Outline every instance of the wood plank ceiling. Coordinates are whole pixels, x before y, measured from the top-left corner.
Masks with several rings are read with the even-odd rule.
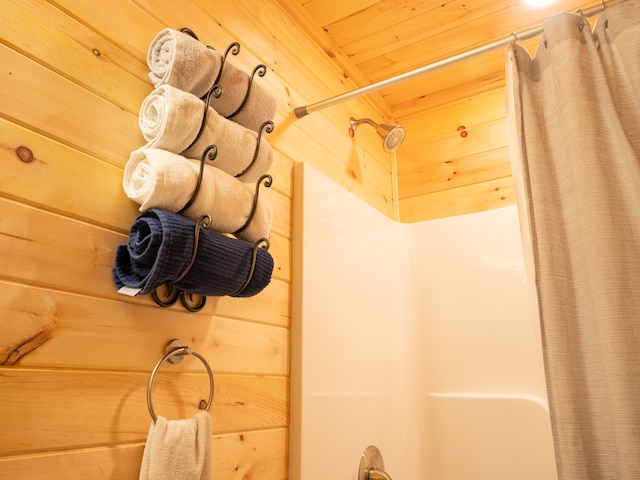
[[[409,81],[387,88],[368,96],[384,116],[407,127],[407,139],[397,153],[399,220],[410,222],[485,210],[516,202],[507,145],[505,114],[505,48],[451,65]],[[598,1],[562,0],[550,7],[532,10],[524,8],[517,0],[280,0],[292,8],[295,2],[308,32],[359,87],[398,75],[506,37],[512,32],[519,32],[540,24],[551,15],[561,12],[573,12],[597,5]],[[533,55],[538,38],[523,43]]]

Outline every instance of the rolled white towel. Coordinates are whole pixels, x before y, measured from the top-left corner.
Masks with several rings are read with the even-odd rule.
[[[200,97],[206,94],[211,87],[219,72],[222,61],[221,56],[216,50],[209,48],[188,34],[169,28],[165,28],[157,34],[151,44],[147,54],[147,63],[150,69],[149,77],[154,86],[165,84],[171,85]]]
[[[155,208],[177,213],[186,205],[195,189],[201,160],[191,159],[160,149],[142,149],[132,152],[124,170],[123,187],[128,197],[140,204],[140,212]],[[211,218],[210,229],[223,233],[234,233],[246,224],[252,209],[256,189],[242,182],[210,164],[205,164],[200,189],[192,205],[181,214],[195,221],[203,215],[208,214]],[[254,243],[263,238],[269,238],[272,219],[272,210],[262,191],[258,198],[255,214],[246,228],[234,235],[238,238]]]
[[[151,92],[143,101],[139,116],[139,127],[147,143],[144,148],[157,148],[184,155],[189,158],[199,158],[209,145],[216,145],[217,149],[216,167],[245,182],[254,182],[270,168],[274,156],[271,146],[265,139],[265,133],[261,135],[257,158],[251,166],[258,141],[257,133],[221,116],[209,106],[204,128],[197,142],[189,147],[200,131],[204,114],[204,102],[194,95],[168,85],[162,85]]]
[[[156,35],[150,46],[147,56],[147,62],[150,69],[149,77],[155,87],[165,84],[173,86],[201,98],[207,93],[222,70],[218,83],[222,92],[219,97],[211,96],[210,106],[222,116],[227,117],[236,112],[243,102],[249,85],[250,75],[232,63],[227,56],[223,68],[222,56],[216,50],[208,47],[188,34],[166,27]],[[257,133],[263,122],[274,119],[277,107],[275,98],[258,82],[259,76],[255,75],[252,81],[250,93],[242,109],[229,119]]]

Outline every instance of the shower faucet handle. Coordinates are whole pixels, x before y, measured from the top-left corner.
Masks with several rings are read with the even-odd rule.
[[[358,472],[358,480],[391,480],[391,477],[384,470],[384,464],[382,456],[379,450],[376,446],[370,445],[364,451],[361,457]]]
[[[368,469],[368,473],[367,480],[392,480],[391,478],[385,471],[373,468],[369,470]]]

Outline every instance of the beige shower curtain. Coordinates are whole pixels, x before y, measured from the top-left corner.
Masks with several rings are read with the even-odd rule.
[[[593,27],[579,14],[560,14],[547,20],[534,58],[522,47],[514,44],[507,55],[507,99],[513,169],[526,242],[530,247],[535,287],[559,480],[640,480],[640,0],[631,0],[605,8]]]

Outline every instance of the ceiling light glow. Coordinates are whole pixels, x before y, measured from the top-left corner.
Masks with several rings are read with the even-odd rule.
[[[520,3],[526,8],[543,8],[555,3],[559,0],[520,0]]]

